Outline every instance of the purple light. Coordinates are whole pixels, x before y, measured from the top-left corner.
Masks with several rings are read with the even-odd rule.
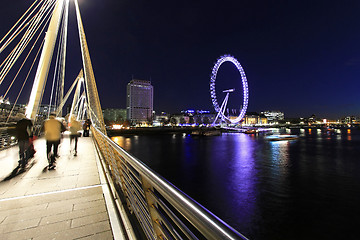
[[[236,119],[232,120],[227,117],[221,113],[221,118],[227,119],[229,121],[234,124],[239,123],[244,117],[245,116],[248,105],[248,96],[249,98],[248,89],[248,85],[246,76],[244,71],[241,65],[238,61],[237,59],[230,55],[223,55],[218,59],[213,68],[210,83],[210,93],[213,105],[216,112],[220,112],[220,108],[216,97],[215,85],[217,73],[219,68],[220,68],[221,64],[227,61],[232,62],[237,68],[241,76],[243,88],[243,107],[239,115]]]

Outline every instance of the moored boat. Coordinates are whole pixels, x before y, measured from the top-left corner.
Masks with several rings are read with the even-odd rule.
[[[287,135],[283,134],[285,135],[271,135],[266,137],[267,140],[271,141],[275,141],[290,140],[295,140],[299,138],[298,135]]]
[[[247,134],[253,134],[258,133],[258,129],[249,129],[244,132]]]

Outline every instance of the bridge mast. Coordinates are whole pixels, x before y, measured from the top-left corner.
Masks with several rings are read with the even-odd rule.
[[[59,99],[59,104],[63,101],[64,95],[64,91],[65,71],[66,56],[67,42],[67,32],[68,20],[69,4],[69,0],[66,0],[66,3],[64,15],[64,26],[65,28],[63,30],[63,46],[61,56],[61,67],[60,77],[59,82],[60,80]],[[59,112],[58,115],[62,116],[62,109],[61,107]]]
[[[92,66],[89,52],[88,48],[85,34],[82,22],[78,4],[78,0],[75,0],[76,12],[79,31],[80,44],[81,48],[83,62],[83,66],[85,78],[86,89],[88,104],[89,109],[88,114],[90,114],[91,121],[100,128],[103,133],[106,133],[106,131],[101,107],[94,74]]]
[[[26,111],[26,117],[36,120],[36,116],[42,97],[44,90],[45,85],[47,78],[56,41],[59,27],[61,20],[62,13],[64,6],[64,0],[57,0],[50,23],[48,29],[46,33],[44,45],[37,70],[29,101]]]
[[[73,100],[71,107],[69,118],[69,122],[71,118],[71,116],[75,114],[75,108],[77,103],[78,103],[81,96],[80,94],[81,86],[81,85],[84,80],[83,73],[82,69],[81,71],[77,79],[78,79],[77,84],[76,91],[75,89]],[[77,113],[77,115],[76,118],[78,115]]]

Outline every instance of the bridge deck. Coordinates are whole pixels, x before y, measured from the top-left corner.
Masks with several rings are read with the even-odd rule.
[[[74,156],[70,153],[69,138],[65,137],[59,148],[59,156],[55,170],[47,170],[45,139],[37,139],[34,144],[37,152],[30,161],[25,171],[21,173],[17,170],[18,150],[17,146],[0,152],[0,239],[7,239],[114,239],[113,231],[118,235],[119,229],[112,230],[116,224],[111,224],[116,217],[112,202],[108,196],[105,183],[92,139],[88,137],[79,137],[78,148],[78,156]]]

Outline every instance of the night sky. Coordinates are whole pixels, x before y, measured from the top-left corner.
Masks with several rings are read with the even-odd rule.
[[[313,114],[325,118],[337,118],[347,115],[360,116],[360,100],[359,96],[360,84],[360,1],[294,1],[244,1],[240,0],[196,1],[79,0],[80,7],[101,102],[102,108],[126,108],[126,85],[132,78],[150,80],[154,88],[154,110],[158,113],[162,112],[175,113],[185,109],[194,109],[213,110],[209,92],[209,83],[211,71],[216,60],[224,54],[230,54],[240,62],[247,76],[249,88],[249,104],[248,111],[279,110],[284,112],[286,117],[308,117]],[[237,89],[230,97],[229,108],[240,108],[242,87],[239,73],[231,63],[224,63],[220,69],[217,81],[218,99],[219,105],[225,96],[221,91],[231,87]],[[30,5],[29,0],[15,0],[0,8],[0,33],[2,37]],[[78,50],[73,50],[67,56],[68,69],[66,75],[67,89],[81,68]],[[79,47],[76,32],[74,6],[71,10],[69,41],[69,48]]]

